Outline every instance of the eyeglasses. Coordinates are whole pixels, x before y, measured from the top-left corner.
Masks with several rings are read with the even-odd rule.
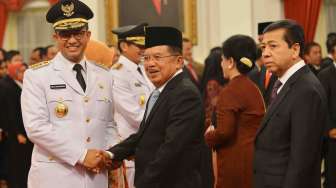
[[[56,33],[59,35],[59,36],[61,40],[66,41],[70,39],[72,37],[73,37],[77,40],[81,40],[83,38],[87,31],[85,30],[76,30],[74,31],[60,31]]]
[[[176,56],[180,56],[177,54],[173,54],[165,56],[155,55],[145,55],[142,57],[144,61],[145,62],[149,62],[152,58],[154,61],[161,62],[162,62],[164,58]]]

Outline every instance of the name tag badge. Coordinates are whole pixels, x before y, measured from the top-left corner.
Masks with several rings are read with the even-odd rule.
[[[66,88],[66,84],[58,84],[54,85],[50,85],[50,89],[65,89]]]

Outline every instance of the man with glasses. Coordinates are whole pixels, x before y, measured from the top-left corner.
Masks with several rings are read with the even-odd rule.
[[[78,0],[61,0],[49,9],[46,17],[48,22],[53,24],[55,32],[53,36],[56,41],[59,52],[52,60],[36,64],[26,71],[24,79],[22,95],[22,110],[24,125],[30,140],[35,144],[32,156],[32,162],[28,179],[28,187],[34,188],[107,188],[108,183],[107,170],[96,168],[103,163],[104,158],[102,153],[105,148],[110,147],[117,141],[117,137],[113,121],[112,82],[108,71],[103,66],[87,62],[83,54],[90,37],[90,31],[88,31],[88,20],[93,17],[93,13],[87,5]]]
[[[113,88],[113,98],[115,102],[115,110],[114,119],[117,124],[118,132],[122,140],[126,139],[130,135],[136,133],[138,129],[144,114],[147,100],[154,87],[145,74],[141,59],[144,50],[145,40],[144,32],[146,24],[140,24],[121,27],[111,31],[118,36],[118,47],[121,53],[121,55],[117,63],[112,66],[111,72],[114,81]],[[131,160],[125,160],[126,174],[129,188],[134,188],[134,162]]]
[[[119,144],[113,147],[109,151],[114,162],[123,160],[131,156],[135,156],[135,177],[134,184],[136,188],[154,188],[158,187],[163,188],[181,187],[186,188],[202,188],[202,184],[200,168],[201,160],[201,151],[204,144],[203,136],[204,132],[203,128],[204,118],[203,106],[200,93],[196,87],[182,72],[183,63],[182,50],[182,35],[180,31],[171,27],[148,27],[146,30],[145,39],[144,66],[147,75],[156,88],[152,93],[147,103],[145,114],[138,131]]]

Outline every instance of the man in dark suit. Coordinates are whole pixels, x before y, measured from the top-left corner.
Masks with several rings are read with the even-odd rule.
[[[121,161],[124,159],[135,155],[135,187],[140,188],[201,188],[208,187],[202,182],[201,169],[201,157],[204,146],[204,115],[203,106],[200,93],[193,83],[182,73],[183,60],[182,53],[182,35],[180,31],[171,27],[147,27],[146,31],[144,59],[146,73],[156,88],[153,92],[147,104],[145,115],[138,131],[119,144],[113,147],[109,150],[114,161]]]
[[[325,177],[324,188],[332,188],[336,187],[336,157],[336,96],[336,87],[335,83],[336,75],[335,60],[330,66],[328,66],[319,72],[318,77],[325,89],[328,100],[328,113],[329,117],[326,129],[328,134],[327,135],[324,143],[325,145],[324,147],[325,151],[324,155],[325,163]],[[331,57],[336,58],[336,40],[331,45],[331,52],[330,50]]]
[[[314,74],[317,75],[322,69],[321,64],[322,60],[322,56],[321,47],[318,43],[314,42],[310,42],[306,44],[304,50],[304,59],[306,63]]]
[[[321,188],[321,150],[322,138],[327,110],[325,93],[321,84],[302,59],[304,43],[304,33],[302,27],[292,20],[281,20],[270,25],[265,29],[263,39],[261,45],[262,53],[266,68],[276,74],[279,78],[274,85],[271,97],[271,103],[268,109],[257,133],[255,142],[254,171],[254,188],[278,187],[287,188]]]
[[[323,58],[321,64],[321,68],[324,68],[330,66],[328,65],[332,65],[334,60],[333,59],[331,54],[333,49],[333,45],[336,41],[336,33],[334,32],[330,32],[332,33],[328,33],[327,37],[326,44],[328,55],[327,57]]]
[[[9,187],[14,188],[22,188],[27,187],[27,183],[28,173],[30,166],[31,155],[33,147],[33,145],[28,139],[25,131],[21,114],[21,102],[20,95],[21,97],[23,74],[27,67],[21,63],[13,63],[8,65],[8,74],[0,84],[5,91],[4,94],[4,107],[6,112],[6,116],[4,120],[7,124],[8,138],[8,181]]]

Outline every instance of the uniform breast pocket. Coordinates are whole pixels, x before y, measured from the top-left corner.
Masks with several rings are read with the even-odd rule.
[[[104,121],[111,121],[112,119],[112,99],[109,97],[101,96],[97,98],[95,103],[95,115],[97,119]]]
[[[144,85],[139,85],[142,83],[137,83],[139,84],[138,87],[134,86],[130,89],[132,89],[132,93],[134,93],[134,101],[136,101],[139,105],[140,107],[145,108],[145,106],[147,102],[148,98],[147,94],[146,89]]]
[[[52,92],[54,93],[49,93],[47,96],[47,103],[49,111],[49,116],[51,121],[58,121],[67,120],[71,118],[73,111],[72,113],[71,106],[72,108],[74,107],[73,103],[73,99],[72,96],[67,93],[59,92]]]

